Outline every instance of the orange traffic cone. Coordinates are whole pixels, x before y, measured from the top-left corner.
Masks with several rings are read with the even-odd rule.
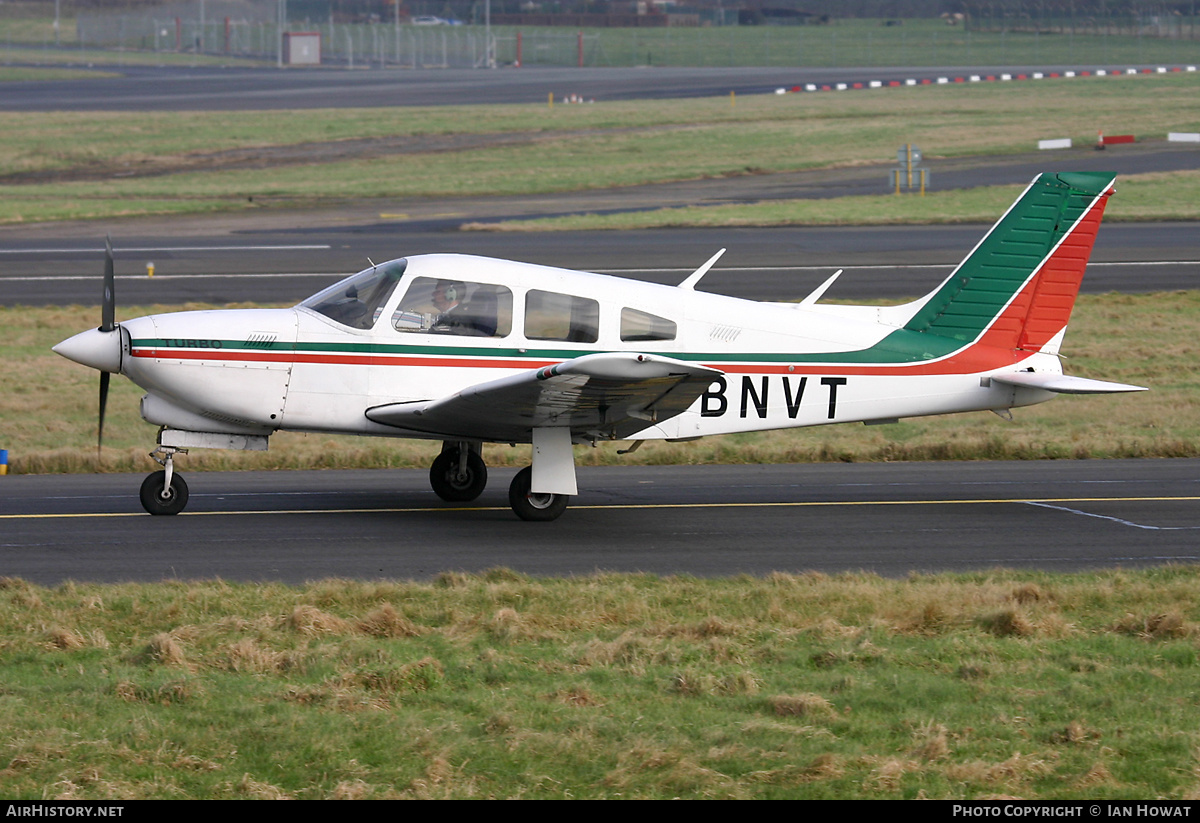
[[[1099,130],[1097,142],[1095,148],[1097,150],[1104,150],[1105,148],[1104,139],[1102,130]]]

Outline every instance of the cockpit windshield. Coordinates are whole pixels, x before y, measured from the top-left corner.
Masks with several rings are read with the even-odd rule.
[[[365,330],[372,327],[393,293],[407,266],[407,259],[402,258],[372,267],[343,280],[305,300],[299,304],[348,327]]]

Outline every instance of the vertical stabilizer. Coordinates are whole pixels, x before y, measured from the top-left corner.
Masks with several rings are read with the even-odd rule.
[[[1108,198],[1112,192],[1115,172],[1041,173],[954,272],[933,292],[904,328],[968,343],[985,337],[988,346],[1036,351],[1056,347],[1069,319]]]

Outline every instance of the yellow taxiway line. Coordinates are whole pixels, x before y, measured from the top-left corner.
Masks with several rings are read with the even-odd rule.
[[[571,510],[599,510],[676,509],[711,508],[792,508],[953,505],[1102,503],[1125,502],[1200,502],[1200,496],[1168,496],[1164,497],[1099,497],[963,499],[765,502],[605,504],[586,504],[569,506]],[[177,517],[192,517],[222,515],[273,515],[340,514],[509,511],[508,506],[466,507],[428,507],[393,508],[299,509],[278,509],[181,512]],[[98,512],[87,513],[0,514],[0,520],[92,518],[115,518],[151,516],[144,512]]]

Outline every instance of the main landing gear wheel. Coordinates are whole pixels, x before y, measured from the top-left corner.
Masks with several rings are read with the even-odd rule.
[[[165,471],[158,471],[148,475],[141,485],[140,498],[143,506],[147,512],[153,515],[175,515],[184,509],[187,503],[189,494],[187,484],[179,474],[173,474],[168,488]]]
[[[483,491],[487,482],[487,471],[485,463],[477,452],[467,449],[465,462],[462,457],[463,449],[448,449],[442,451],[432,463],[429,476],[431,486],[434,492],[442,499],[449,502],[468,502],[476,499]]]
[[[565,511],[570,499],[569,495],[546,493],[534,493],[530,491],[532,478],[532,467],[526,467],[517,473],[509,487],[509,500],[511,508],[522,519],[527,521],[544,522],[555,520]]]

